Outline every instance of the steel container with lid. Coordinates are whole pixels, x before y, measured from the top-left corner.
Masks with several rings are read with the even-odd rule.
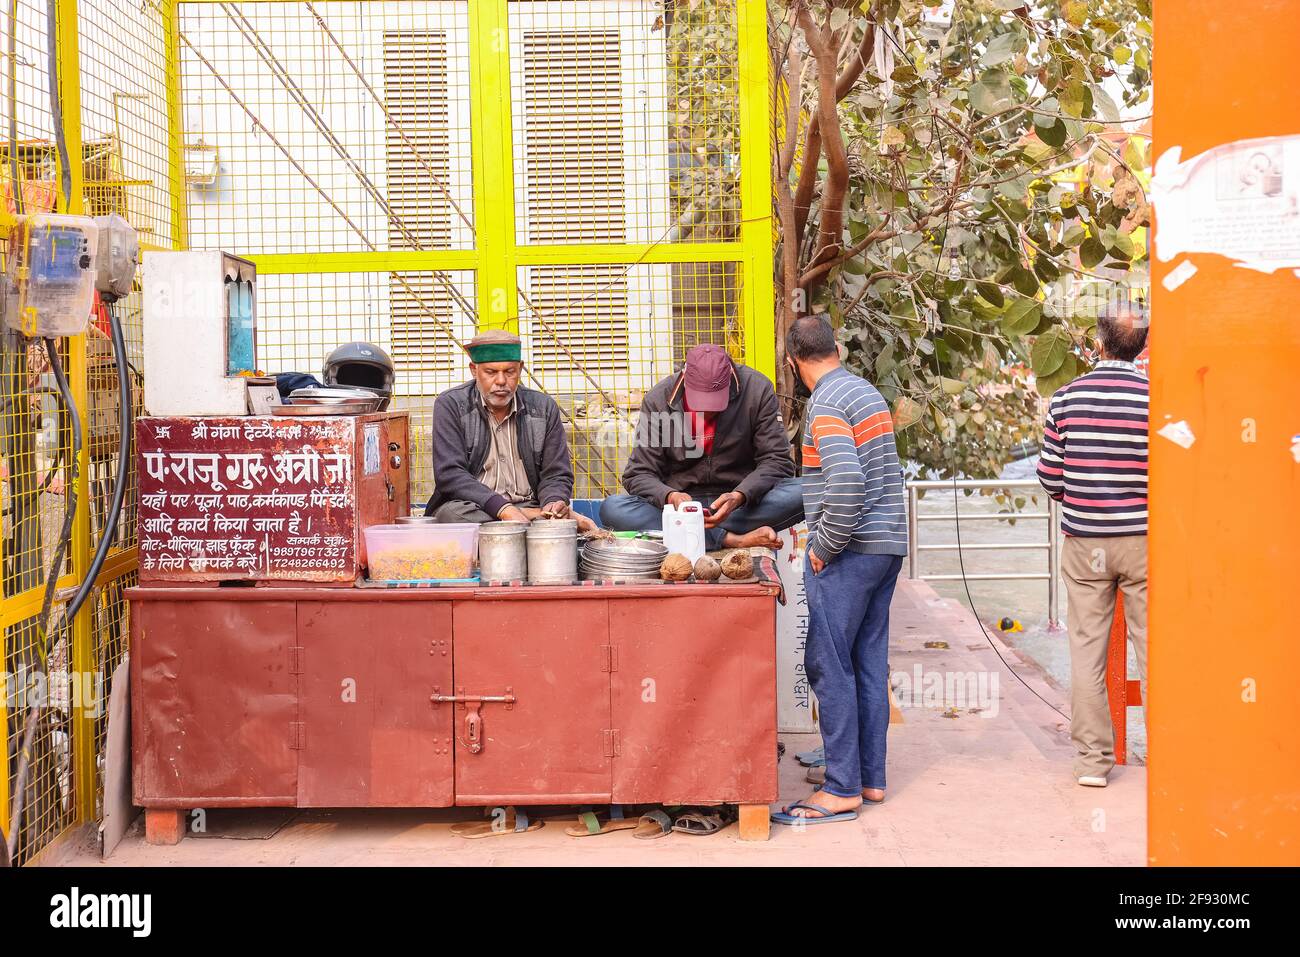
[[[531,584],[568,584],[577,580],[577,521],[570,519],[550,519],[540,518],[530,523],[526,532],[528,580]]]
[[[481,524],[479,532],[479,557],[480,579],[481,583],[522,581],[526,579],[528,566],[526,536],[529,525],[521,522],[497,521]]]

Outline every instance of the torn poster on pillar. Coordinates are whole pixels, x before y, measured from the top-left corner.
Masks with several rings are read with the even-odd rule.
[[[1214,253],[1233,259],[1236,265],[1265,272],[1300,267],[1300,135],[1243,140],[1222,144],[1183,162],[1180,146],[1168,149],[1157,159],[1150,191],[1157,211],[1155,241],[1157,258],[1167,262],[1184,253]]]

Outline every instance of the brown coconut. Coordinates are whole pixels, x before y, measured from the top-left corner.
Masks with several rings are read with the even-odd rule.
[[[749,579],[753,575],[753,558],[747,550],[736,550],[729,553],[723,560],[721,564],[721,571],[729,578],[735,580]]]
[[[720,577],[722,569],[720,563],[712,557],[704,555],[694,564],[694,576],[697,581],[715,581]]]
[[[672,581],[686,581],[692,574],[692,564],[687,557],[679,553],[671,553],[664,558],[660,568],[660,575],[663,580]]]

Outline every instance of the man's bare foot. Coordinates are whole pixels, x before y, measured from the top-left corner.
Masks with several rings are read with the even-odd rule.
[[[763,526],[747,533],[741,534],[727,532],[724,536],[723,543],[726,548],[733,548],[764,547],[764,548],[777,549],[781,548],[781,540],[774,530],[768,526]]]
[[[866,801],[874,802],[878,803],[884,800],[885,793],[884,789],[872,788],[864,788],[862,792],[862,798]]]
[[[842,797],[819,790],[800,803],[820,806],[833,813],[839,813],[852,811],[860,807],[862,802],[860,798],[850,797]],[[793,817],[815,818],[825,816],[818,811],[805,808],[786,807],[786,813]]]

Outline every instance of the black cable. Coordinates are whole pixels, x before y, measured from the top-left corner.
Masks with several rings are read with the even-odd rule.
[[[120,321],[111,303],[108,307],[120,396],[119,405],[119,442],[116,477],[111,503],[103,521],[100,542],[77,592],[64,607],[63,620],[72,620],[92,590],[100,570],[111,547],[116,539],[119,519],[129,477],[132,442],[132,404],[125,342]]]

